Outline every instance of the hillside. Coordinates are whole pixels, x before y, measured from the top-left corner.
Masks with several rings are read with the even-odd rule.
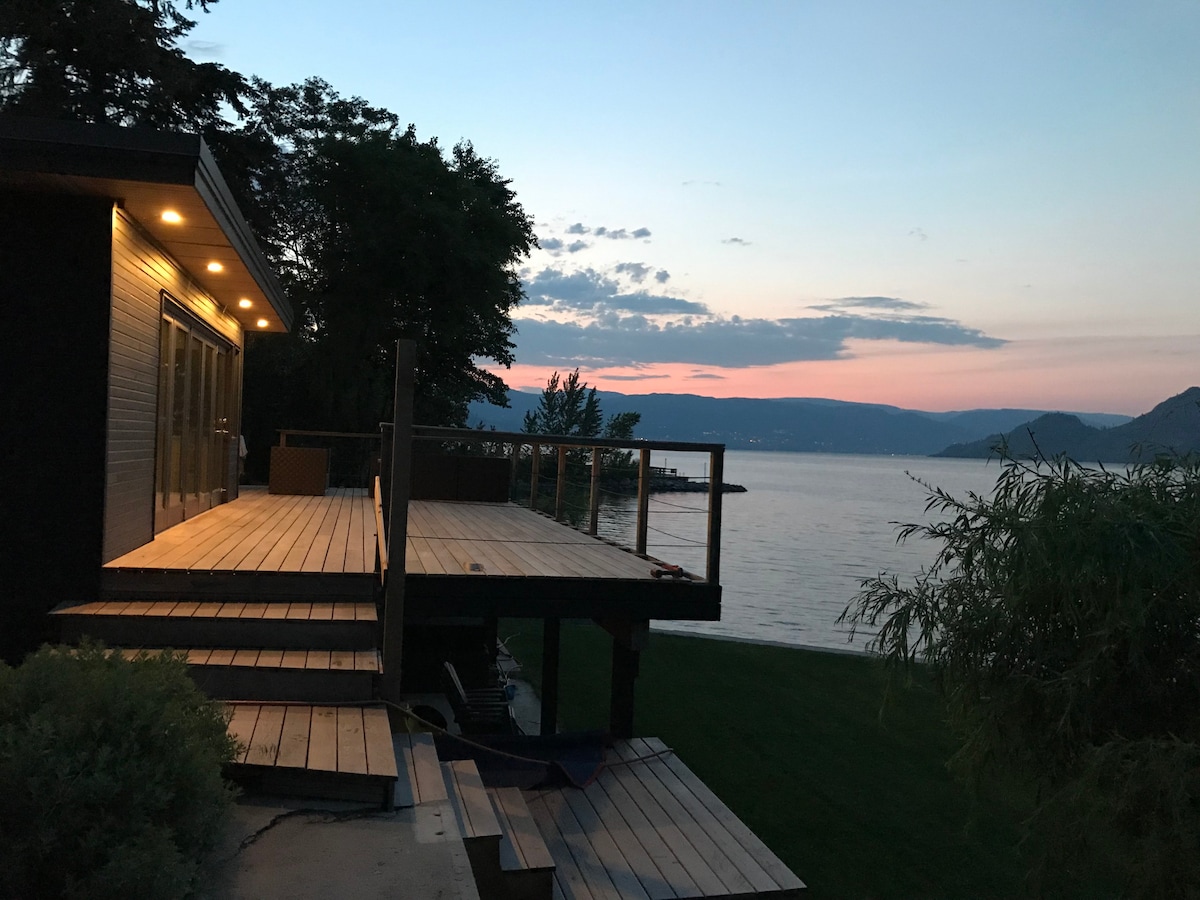
[[[1006,432],[998,432],[983,439],[951,445],[935,455],[944,457],[985,458],[993,455],[997,446],[1006,442],[1010,454],[1019,458],[1028,458],[1039,452],[1048,457],[1064,454],[1080,462],[1126,462],[1147,461],[1162,453],[1183,454],[1200,452],[1200,387],[1193,387],[1160,403],[1150,411],[1126,423],[1109,428],[1098,428],[1082,423],[1077,416],[1062,414],[1043,415]]]
[[[722,442],[732,449],[748,449],[872,454],[930,455],[954,443],[964,443],[1008,431],[1044,413],[1039,410],[996,409],[932,413],[876,404],[853,403],[817,398],[761,399],[722,399],[686,394],[627,395],[615,392],[598,392],[604,412],[638,411],[642,417],[636,437],[654,440],[684,440]],[[478,404],[471,406],[470,423],[505,431],[520,431],[525,412],[536,407],[540,394],[510,392],[510,408],[504,409]],[[1104,414],[1079,414],[1096,424],[1110,425],[1128,421],[1128,417]]]

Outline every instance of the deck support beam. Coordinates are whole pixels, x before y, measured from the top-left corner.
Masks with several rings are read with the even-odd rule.
[[[561,635],[561,620],[557,618],[546,618],[543,622],[543,642],[541,712],[540,734],[544,735],[557,733],[557,718],[559,695],[559,682]]]
[[[397,340],[394,413],[390,461],[390,500],[386,534],[389,569],[384,590],[383,638],[382,642],[383,670],[380,692],[382,698],[392,702],[400,702],[405,585],[406,579],[405,563],[408,509],[410,494],[414,386],[415,382],[416,348],[412,340]]]

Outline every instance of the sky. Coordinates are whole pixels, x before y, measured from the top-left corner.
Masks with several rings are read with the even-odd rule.
[[[579,367],[585,382],[605,390],[753,397],[825,397],[933,410],[1015,407],[1138,414],[1200,379],[1200,0],[945,2],[767,2],[421,2],[221,0],[182,44],[189,55],[282,85],[318,75],[340,92],[390,109],[447,148],[464,139],[493,160],[535,222],[540,246],[520,268],[527,298],[514,315],[517,364],[500,372],[513,389],[540,390],[551,372]]]

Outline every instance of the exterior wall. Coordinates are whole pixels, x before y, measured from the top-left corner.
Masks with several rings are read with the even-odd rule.
[[[240,350],[244,343],[240,323],[222,311],[213,300],[197,288],[184,271],[120,210],[112,211],[112,291],[111,356],[109,364],[103,560],[107,562],[154,539],[154,517],[159,370],[159,337],[162,312],[161,289],[167,290],[180,305]]]
[[[0,533],[0,654],[12,662],[50,637],[47,611],[62,602],[93,600],[99,587],[103,517],[111,244],[111,202],[95,198],[37,195],[0,190],[0,317],[4,342],[0,354],[0,452],[4,489]]]

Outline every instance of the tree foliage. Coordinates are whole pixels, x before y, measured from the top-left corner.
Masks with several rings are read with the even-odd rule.
[[[918,535],[941,544],[934,563],[908,584],[886,574],[865,582],[863,591],[841,616],[854,627],[879,627],[870,646],[899,668],[925,663],[948,700],[949,714],[963,741],[954,761],[971,777],[1013,771],[1037,786],[1044,800],[1033,826],[1044,831],[1052,851],[1041,873],[1068,877],[1072,866],[1111,866],[1129,896],[1200,896],[1200,467],[1195,460],[1161,460],[1122,472],[1085,468],[1064,458],[1054,462],[1006,460],[990,497],[971,494],[963,501],[931,486],[926,509],[945,518],[932,524],[905,524],[900,539]]]
[[[468,141],[444,154],[436,139],[419,141],[414,125],[400,131],[397,116],[357,98],[344,99],[322,80],[312,80],[280,89],[258,81],[245,124],[230,145],[259,143],[273,152],[255,168],[256,200],[273,214],[263,229],[285,288],[300,312],[299,338],[308,348],[307,410],[322,427],[362,430],[388,417],[393,373],[391,352],[397,337],[415,338],[418,348],[417,421],[463,424],[471,400],[484,399],[504,405],[506,389],[502,379],[474,364],[485,357],[507,367],[513,360],[511,312],[524,296],[515,268],[535,244],[531,221],[493,161],[480,156]]]
[[[44,0],[6,0],[0,7],[0,108],[11,113],[121,125],[200,129],[220,121],[223,104],[241,111],[246,84],[243,77],[216,63],[197,63],[187,57],[178,45],[196,23],[184,13],[197,8],[205,13],[218,0],[187,0],[182,4],[169,0],[65,0],[53,4]]]
[[[597,389],[580,380],[580,370],[576,369],[563,379],[557,371],[549,378],[540,398],[538,408],[525,414],[522,431],[529,433],[583,437],[601,437],[615,439],[632,439],[634,429],[640,421],[640,413],[634,412],[615,413],[606,420],[600,406]]]

